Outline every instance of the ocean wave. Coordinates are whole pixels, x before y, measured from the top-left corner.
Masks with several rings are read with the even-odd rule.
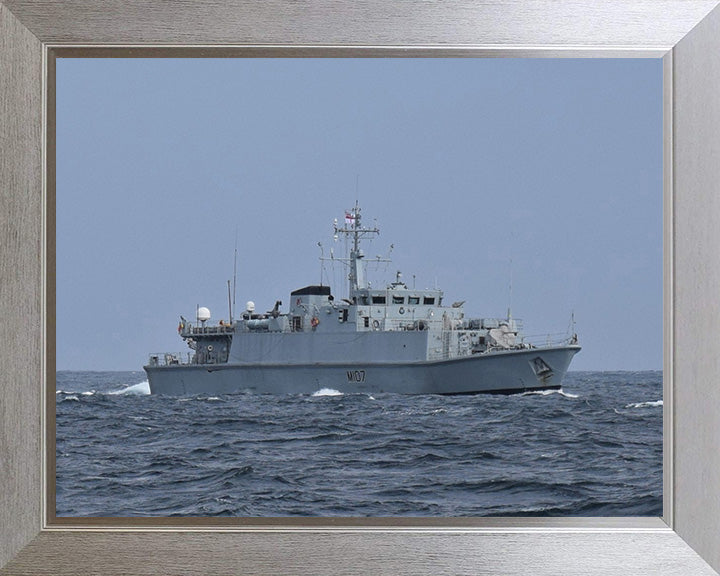
[[[65,516],[237,515],[244,516],[478,516],[557,515],[656,516],[662,513],[662,406],[657,400],[663,397],[660,374],[631,376],[602,373],[569,374],[565,384],[572,395],[559,389],[528,397],[495,395],[457,396],[381,394],[367,391],[336,396],[340,391],[318,383],[316,397],[309,394],[265,395],[261,394],[217,395],[222,401],[210,401],[215,392],[189,397],[129,397],[121,394],[147,391],[146,375],[139,372],[123,374],[97,373],[61,375],[56,388],[67,392],[56,395],[57,512]],[[93,397],[81,394],[95,389]],[[581,401],[565,397],[578,394]]]
[[[574,399],[579,398],[578,395],[566,392],[561,389],[547,389],[545,390],[539,390],[527,391],[519,395],[521,396],[534,395],[546,396],[550,395],[557,394],[564,397]]]
[[[127,387],[119,390],[109,392],[108,394],[113,395],[149,395],[150,393],[149,383],[146,379],[145,381]]]
[[[636,408],[655,407],[663,406],[663,400],[644,402],[636,403],[632,403],[625,406],[626,409]]]
[[[345,394],[335,389],[327,388],[322,388],[312,394],[312,397],[335,396],[341,396]]]

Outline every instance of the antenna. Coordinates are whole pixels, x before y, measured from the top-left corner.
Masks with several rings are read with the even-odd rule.
[[[238,252],[237,248],[238,238],[238,229],[236,225],[236,227],[234,257],[233,282],[233,292],[230,319],[231,326],[233,323],[232,310],[235,309],[236,293],[237,267],[237,256]]]
[[[323,278],[324,256],[324,252],[322,244],[319,240],[317,244],[320,249],[321,253],[320,260],[320,286],[323,286]]]
[[[509,281],[509,291],[508,314],[508,320],[512,320],[512,311],[511,313],[512,305],[512,291],[513,277],[512,258],[510,258],[509,263],[510,267],[509,276],[510,276]]]
[[[227,280],[228,296],[229,314],[230,324],[234,323],[233,322],[232,310],[231,293],[230,280]]]

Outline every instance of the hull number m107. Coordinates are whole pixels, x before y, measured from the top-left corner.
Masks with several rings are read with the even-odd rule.
[[[366,373],[365,370],[350,370],[346,372],[348,382],[361,383],[365,381],[365,377]]]

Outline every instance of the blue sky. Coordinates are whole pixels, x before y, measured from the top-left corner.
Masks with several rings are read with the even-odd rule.
[[[277,299],[287,303],[290,290],[320,281],[319,240],[327,253],[332,245],[332,223],[359,199],[367,223],[376,220],[382,233],[366,251],[371,255],[392,253],[393,264],[369,272],[377,286],[391,281],[400,269],[407,284],[444,289],[447,302],[463,299],[469,316],[503,316],[508,309],[511,276],[513,315],[524,320],[527,335],[565,332],[573,312],[583,350],[572,363],[575,370],[662,369],[662,64],[660,59],[62,59],[57,64],[57,368],[84,370],[140,370],[150,352],[186,350],[176,331],[179,314],[192,318],[197,304],[211,308],[214,320],[227,319],[227,280],[231,278],[236,237],[238,245],[237,307],[252,299],[259,309],[270,309]],[[326,266],[324,276],[335,280],[338,295],[346,288],[341,270]]]

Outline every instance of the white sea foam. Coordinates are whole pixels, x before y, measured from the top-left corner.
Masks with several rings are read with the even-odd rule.
[[[545,396],[554,394],[558,394],[564,397],[571,398],[577,398],[580,396],[565,392],[561,389],[545,389],[547,390],[542,390],[528,391],[521,394],[521,396],[532,395],[540,395]]]
[[[635,408],[656,407],[663,406],[663,400],[657,400],[659,401],[644,402],[638,403],[634,403],[626,405],[625,408]]]
[[[77,395],[69,395],[65,397],[65,400],[79,401],[79,399]]]
[[[113,395],[146,395],[150,394],[149,382],[147,380],[137,384],[124,388],[120,390],[108,392]]]
[[[323,388],[312,394],[313,397],[330,396],[341,396],[344,394],[338,390],[327,388]]]
[[[70,394],[75,395],[79,394],[85,396],[90,396],[95,394],[96,393],[94,390],[81,392],[74,391],[56,390],[56,395],[59,394],[63,394],[68,395]]]

